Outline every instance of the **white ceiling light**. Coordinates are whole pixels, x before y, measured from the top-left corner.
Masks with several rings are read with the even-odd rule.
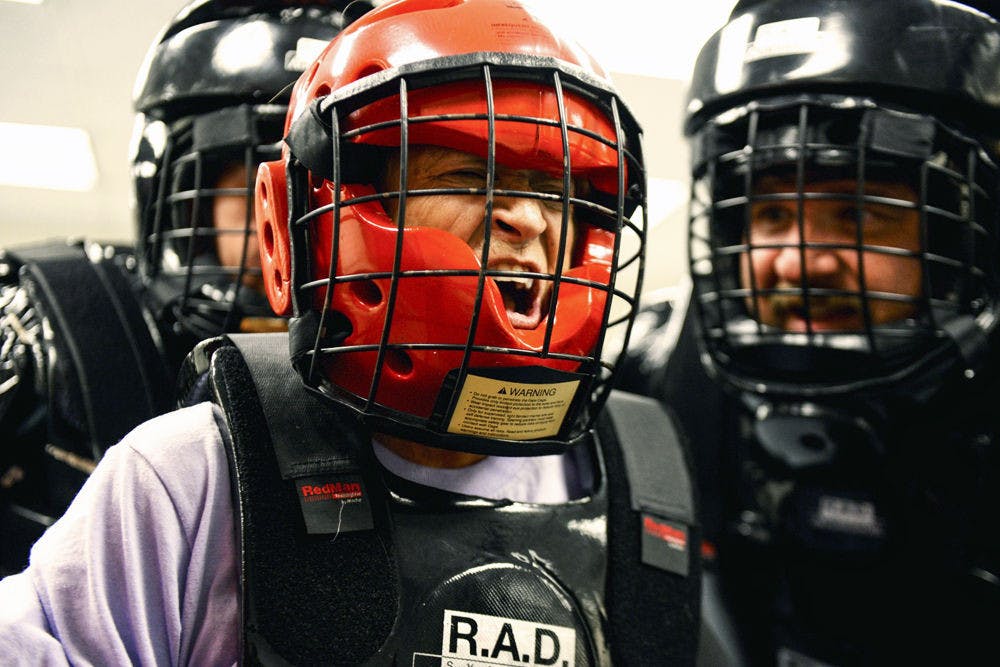
[[[698,53],[706,40],[724,24],[736,0],[702,0],[686,3],[661,3],[648,0],[616,0],[612,3],[602,0],[524,0],[539,17],[560,28],[560,32],[574,36],[608,71],[684,81],[689,79]]]
[[[15,2],[23,4],[27,4],[38,5],[42,4],[43,0],[7,0],[11,2]]]
[[[13,123],[0,123],[0,185],[75,191],[88,191],[93,189],[97,182],[97,167],[88,132],[78,128],[33,125]]]

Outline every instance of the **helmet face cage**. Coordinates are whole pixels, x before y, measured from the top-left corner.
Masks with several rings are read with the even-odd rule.
[[[969,341],[979,341],[993,326],[998,305],[996,265],[997,166],[978,141],[932,117],[881,107],[868,98],[812,95],[765,99],[713,116],[696,132],[689,223],[689,258],[703,340],[714,367],[737,386],[758,391],[813,395],[842,393],[897,380],[958,345],[963,354]],[[793,252],[798,278],[776,282],[762,278],[754,263],[757,257]],[[810,272],[822,253],[836,254],[855,265],[854,281],[823,281]],[[842,230],[836,235],[817,233],[810,219],[816,206],[830,206],[838,214]],[[912,244],[890,245],[877,229],[912,222]],[[782,207],[787,217],[782,235],[758,233],[774,206]],[[798,327],[784,326],[767,308],[774,302],[797,316]],[[875,278],[878,263],[896,269],[894,281]],[[829,313],[837,311],[855,313],[831,327]],[[850,184],[839,189],[821,187],[831,181]],[[916,277],[910,286],[902,285],[906,272]],[[902,227],[888,233],[899,239]],[[898,185],[887,193],[883,183]]]
[[[331,169],[324,174],[298,164],[298,154],[288,162],[292,228],[292,357],[307,384],[358,412],[389,433],[426,440],[430,433],[435,446],[477,452],[524,455],[523,441],[530,441],[532,455],[561,451],[584,435],[610,390],[618,350],[609,350],[608,342],[625,347],[641,285],[645,237],[645,183],[638,127],[611,89],[589,75],[551,59],[518,59],[475,56],[446,57],[379,73],[314,104],[311,110],[330,128],[324,152],[333,156]],[[490,264],[491,236],[498,233],[493,210],[498,196],[531,199],[561,209],[561,232],[556,264],[550,272],[517,272]],[[409,155],[419,143],[433,143],[434,133],[419,134],[426,123],[447,135],[451,126],[482,136],[486,172],[482,188],[409,189]],[[496,179],[502,133],[524,130],[525,124],[562,135],[561,192],[504,190]],[[421,197],[439,195],[481,199],[485,239],[476,256],[463,239],[406,222],[406,209]],[[480,412],[461,423],[457,416],[471,414],[469,385],[485,381],[493,393],[520,392],[535,399],[558,392],[554,416],[526,410],[519,429],[517,411],[492,417],[497,423],[475,422],[490,417]],[[485,113],[414,115],[407,111],[410,98],[436,86],[474,84],[485,101]],[[549,298],[537,329],[514,331],[507,320],[500,286],[512,279],[548,285]],[[510,84],[530,84],[551,92],[558,101],[558,118],[497,112],[494,95]],[[365,151],[382,163],[386,151],[369,144],[399,148],[399,179],[369,188],[345,187],[359,178],[349,173]],[[617,165],[601,193],[574,164],[580,142],[596,142],[616,156]],[[605,115],[610,130],[602,134],[568,121],[566,110],[568,98],[584,100]],[[347,222],[375,206],[374,223],[361,232],[365,254],[380,255],[382,264],[351,262],[353,232]],[[387,103],[394,107],[391,119],[358,124],[356,111]],[[378,312],[360,332],[357,303]],[[396,219],[384,215],[387,203],[395,201]],[[389,131],[398,138],[387,144],[378,135]]]
[[[162,312],[158,314],[173,325],[176,333],[186,333],[200,339],[239,329],[244,318],[273,316],[262,296],[253,224],[253,181],[258,163],[280,155],[280,136],[286,110],[284,105],[242,105],[179,119],[170,124],[155,163],[155,173],[149,185],[149,200],[142,213],[142,230],[139,241],[140,269]],[[214,220],[213,205],[217,197],[243,197],[247,209],[241,225],[237,220],[223,226]],[[228,182],[219,188],[219,177],[241,167],[246,175],[242,183]],[[228,257],[219,256],[220,244],[229,248]]]

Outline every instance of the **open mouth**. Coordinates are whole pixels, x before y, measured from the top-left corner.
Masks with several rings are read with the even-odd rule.
[[[501,293],[509,320],[512,326],[517,329],[535,329],[541,322],[543,310],[542,305],[543,298],[541,285],[539,280],[527,277],[511,276],[502,276],[494,279]],[[528,270],[522,267],[503,267],[497,266],[496,270],[522,272]]]

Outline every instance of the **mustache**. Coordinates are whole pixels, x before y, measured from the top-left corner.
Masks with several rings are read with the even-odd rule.
[[[771,308],[775,317],[780,321],[792,317],[805,319],[808,313],[808,319],[815,320],[830,319],[836,317],[861,317],[863,313],[863,303],[860,296],[836,295],[813,295],[808,298],[808,303],[803,295],[795,294],[773,294],[764,298]]]

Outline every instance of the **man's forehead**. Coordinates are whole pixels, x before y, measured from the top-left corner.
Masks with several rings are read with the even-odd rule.
[[[485,169],[487,165],[487,160],[479,155],[446,147],[427,145],[414,145],[409,148],[409,160],[411,169],[416,168],[430,169],[434,167],[449,167],[457,165],[465,165],[474,166]],[[562,172],[559,165],[554,164],[552,170],[542,170],[535,168],[525,168],[521,165],[513,164],[508,160],[498,160],[496,162],[496,171],[500,174],[507,172],[522,172],[528,175],[533,180],[562,180]]]
[[[858,177],[824,171],[813,172],[807,171],[802,178],[803,192],[812,192],[846,194],[862,193],[915,200],[916,196],[916,189],[907,179],[881,176],[865,178],[860,189]],[[754,193],[797,192],[799,178],[793,169],[784,171],[763,173],[754,180]]]

